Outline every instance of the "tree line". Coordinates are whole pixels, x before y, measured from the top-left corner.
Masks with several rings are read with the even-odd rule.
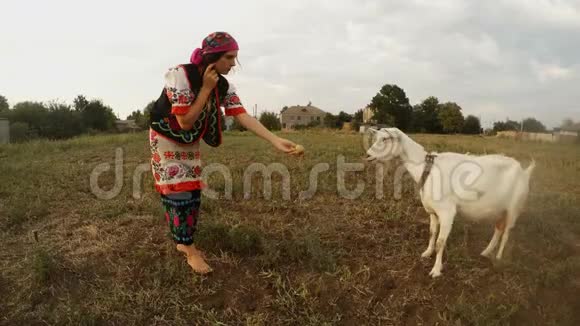
[[[483,132],[480,119],[473,115],[464,116],[462,107],[454,102],[440,102],[437,97],[431,96],[425,99],[420,104],[411,105],[405,91],[397,85],[385,84],[371,100],[368,106],[372,113],[372,117],[368,123],[375,125],[380,125],[396,127],[406,132],[417,133],[450,134],[479,134]],[[341,111],[337,114],[327,113],[322,121],[313,121],[308,124],[294,127],[300,129],[319,127],[341,129],[346,122],[351,123],[354,130],[358,130],[363,123],[363,108],[352,114]],[[529,132],[545,132],[546,128],[541,122],[534,118],[528,118],[519,123],[508,119],[504,122],[495,122],[490,132],[494,132],[510,130],[523,130]],[[280,122],[276,113],[272,112],[263,112],[259,119],[269,130],[280,130]],[[284,107],[281,112],[288,108]]]
[[[109,132],[116,131],[115,122],[117,118],[111,108],[98,99],[89,100],[83,95],[78,95],[71,104],[54,101],[47,103],[28,101],[18,103],[10,107],[5,97],[0,95],[0,118],[9,118],[11,139],[17,142],[37,138],[62,139],[88,133]],[[366,106],[372,111],[371,124],[396,127],[406,132],[419,133],[452,134],[458,133],[471,134],[479,134],[483,132],[480,119],[472,114],[464,118],[462,106],[454,102],[440,102],[436,96],[430,96],[417,105],[411,105],[405,91],[397,85],[385,84]],[[327,113],[322,121],[315,121],[303,126],[296,126],[297,129],[320,127],[342,129],[345,123],[351,123],[354,130],[358,130],[363,123],[363,109],[351,114],[341,111],[337,114]],[[546,127],[535,118],[527,118],[521,122],[510,120],[495,122],[491,132],[524,130],[530,132],[546,132]],[[135,121],[136,125],[144,130],[148,128],[149,114],[155,102],[151,101],[143,110],[133,111],[127,118]],[[270,130],[281,130],[281,125],[278,112],[263,112],[258,119]],[[242,130],[241,126],[234,123],[233,129]]]
[[[115,130],[115,123],[117,119],[111,107],[107,106],[99,99],[88,100],[85,96],[80,95],[75,98],[72,105],[65,103],[54,101],[47,103],[28,101],[20,102],[10,107],[5,97],[0,95],[0,118],[7,118],[10,122],[10,137],[12,142],[20,142],[38,138],[57,139],[64,139],[87,133],[111,132]]]

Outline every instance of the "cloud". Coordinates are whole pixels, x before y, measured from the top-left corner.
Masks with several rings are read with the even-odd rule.
[[[532,60],[531,65],[540,82],[547,82],[555,80],[563,80],[570,79],[574,74],[574,68],[566,68],[556,64],[542,64]]]
[[[0,28],[11,31],[0,36],[3,46],[0,91],[12,102],[30,99],[72,98],[80,92],[101,98],[123,117],[157,97],[161,89],[163,72],[170,66],[185,62],[204,36],[213,30],[227,30],[239,40],[241,67],[229,78],[238,88],[243,102],[250,108],[257,103],[259,108],[275,111],[286,105],[312,103],[329,112],[354,111],[366,105],[385,83],[396,84],[403,88],[414,105],[429,96],[459,103],[467,114],[474,113],[488,120],[536,116],[550,126],[555,126],[565,117],[580,111],[574,104],[580,102],[580,95],[575,89],[579,81],[580,51],[580,5],[579,1],[531,0],[469,1],[452,0],[430,1],[425,0],[295,1],[223,1],[218,10],[213,5],[182,0],[173,2],[165,13],[156,3],[130,1],[122,2],[107,0],[81,7],[72,1],[59,0],[41,6],[43,14],[31,13],[24,3],[11,2]]]
[[[536,25],[543,28],[552,28],[575,29],[580,28],[580,5],[577,1],[545,0],[537,0],[533,1],[525,0],[502,0],[501,7],[507,9],[514,19],[521,23],[528,25]]]

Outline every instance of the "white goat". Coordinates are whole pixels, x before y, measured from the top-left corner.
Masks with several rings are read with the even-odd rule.
[[[493,236],[488,246],[481,254],[489,258],[501,238],[501,243],[496,258],[501,259],[509,234],[522,210],[529,192],[529,178],[535,166],[534,160],[525,171],[517,160],[501,155],[488,155],[478,156],[454,153],[433,153],[435,157],[431,164],[426,163],[427,151],[397,128],[384,128],[380,130],[371,130],[375,140],[372,146],[367,152],[369,161],[390,159],[400,157],[406,169],[415,181],[421,185],[420,195],[423,206],[430,216],[430,240],[427,248],[420,257],[430,257],[436,247],[436,261],[429,275],[436,277],[441,275],[443,251],[455,217],[458,213],[467,218],[475,221],[490,220],[496,222]],[[429,174],[424,173],[426,166]]]

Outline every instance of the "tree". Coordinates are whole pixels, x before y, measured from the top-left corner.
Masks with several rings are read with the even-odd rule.
[[[127,120],[134,120],[136,125],[141,129],[146,129],[146,127],[148,123],[145,123],[147,119],[145,117],[141,112],[140,110],[136,110],[138,111],[133,111],[128,117],[127,115]]]
[[[0,95],[0,117],[2,117],[8,115],[9,111],[10,108],[7,100],[4,96]]]
[[[406,131],[411,125],[412,110],[407,97],[403,89],[395,85],[386,84],[381,88],[380,92],[375,95],[372,100],[370,106],[373,111],[375,120],[379,123],[394,126],[404,131]]]
[[[78,95],[73,101],[73,106],[76,112],[80,113],[82,117],[83,127],[87,130],[94,130],[105,131],[113,129],[115,126],[115,122],[117,119],[113,110],[108,106],[104,105],[101,100],[87,100],[84,95]]]
[[[340,111],[338,115],[327,114],[325,118],[325,126],[329,128],[342,129],[343,126],[345,122],[351,122],[352,120],[352,116],[346,112]],[[318,125],[318,123],[314,123],[316,124],[312,124],[312,126]]]
[[[111,108],[103,104],[101,100],[92,100],[83,108],[81,112],[83,123],[86,128],[95,130],[104,131],[110,130],[114,128],[116,117]]]
[[[529,118],[523,120],[523,130],[527,132],[537,132],[541,133],[546,131],[546,128],[544,124],[534,118]]]
[[[10,141],[14,143],[23,142],[29,140],[30,140],[35,137],[34,136],[30,134],[30,129],[28,124],[24,122],[15,122],[10,124]]]
[[[340,111],[337,117],[339,122],[343,123],[346,122],[351,122],[352,120],[352,115],[349,114],[345,112],[341,111]]]
[[[480,134],[481,132],[481,124],[479,118],[476,117],[472,115],[470,115],[466,117],[463,127],[463,133],[466,134]]]
[[[330,113],[327,113],[323,120],[323,125],[328,128],[337,128],[338,121],[338,117]]]
[[[75,111],[80,113],[82,117],[82,121],[83,125],[86,130],[94,130],[105,131],[113,129],[117,118],[111,108],[103,104],[102,100],[87,100],[84,95],[78,95],[73,101],[73,106]]]
[[[19,141],[23,141],[41,137],[51,139],[63,139],[73,137],[91,130],[107,131],[113,128],[116,118],[111,108],[105,105],[99,100],[95,100],[87,101],[85,97],[81,95],[74,99],[73,106],[55,101],[47,103],[26,101],[15,104],[13,108],[8,112],[11,122],[11,129],[12,139]]]
[[[358,131],[363,122],[363,111],[364,110],[360,109],[354,113],[352,120],[352,124],[353,130]]]
[[[77,111],[82,111],[89,105],[89,101],[82,95],[78,95],[73,101],[73,106],[76,112]]]
[[[443,127],[439,118],[439,111],[441,108],[441,104],[439,103],[439,99],[434,96],[430,96],[424,100],[420,105],[419,115],[420,121],[420,127],[427,132],[433,134],[439,134],[443,132]]]
[[[459,133],[463,130],[464,119],[461,107],[453,102],[448,102],[441,105],[438,114],[439,119],[444,133]]]
[[[46,130],[49,124],[49,114],[48,110],[44,104],[40,102],[25,101],[25,102],[16,103],[10,112],[10,118],[11,122],[20,122],[25,123],[29,126],[28,138],[41,137],[46,137]]]
[[[420,104],[419,104],[412,106],[412,119],[411,126],[410,130],[413,132],[420,133],[425,133],[426,131],[425,122],[425,118]]]
[[[127,116],[126,120],[135,120],[137,122],[138,120],[143,118],[143,115],[140,110],[136,110],[138,111],[132,111],[130,115],[128,116]]]
[[[153,101],[149,102],[143,110],[143,117],[142,124],[139,126],[143,129],[148,129],[150,121],[150,116],[151,112],[155,106],[156,100],[151,100]],[[222,125],[224,129],[225,127],[225,121],[223,121],[224,122]]]
[[[507,119],[505,122],[495,122],[493,126],[493,131],[497,132],[504,131],[516,131],[520,130],[520,123],[517,122],[512,120]]]
[[[51,102],[47,105],[37,102],[22,102],[16,104],[10,114],[13,125],[11,129],[18,134],[14,138],[22,141],[40,137],[52,139],[63,139],[72,137],[83,133],[85,130],[83,126],[81,113],[73,110],[67,104],[55,102]]]
[[[272,112],[262,112],[259,119],[260,123],[265,126],[268,130],[272,131],[281,129],[281,124],[279,119],[276,113]]]
[[[48,122],[46,127],[42,136],[52,139],[64,139],[73,137],[82,134],[84,130],[82,123],[82,118],[80,113],[71,109],[70,105],[62,104],[64,103],[51,102],[48,106]]]

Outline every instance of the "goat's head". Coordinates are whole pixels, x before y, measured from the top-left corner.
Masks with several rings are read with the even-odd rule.
[[[379,130],[373,129],[369,129],[373,140],[372,146],[367,151],[367,161],[381,160],[382,161],[393,159],[401,154],[400,131],[396,128],[383,128]]]

